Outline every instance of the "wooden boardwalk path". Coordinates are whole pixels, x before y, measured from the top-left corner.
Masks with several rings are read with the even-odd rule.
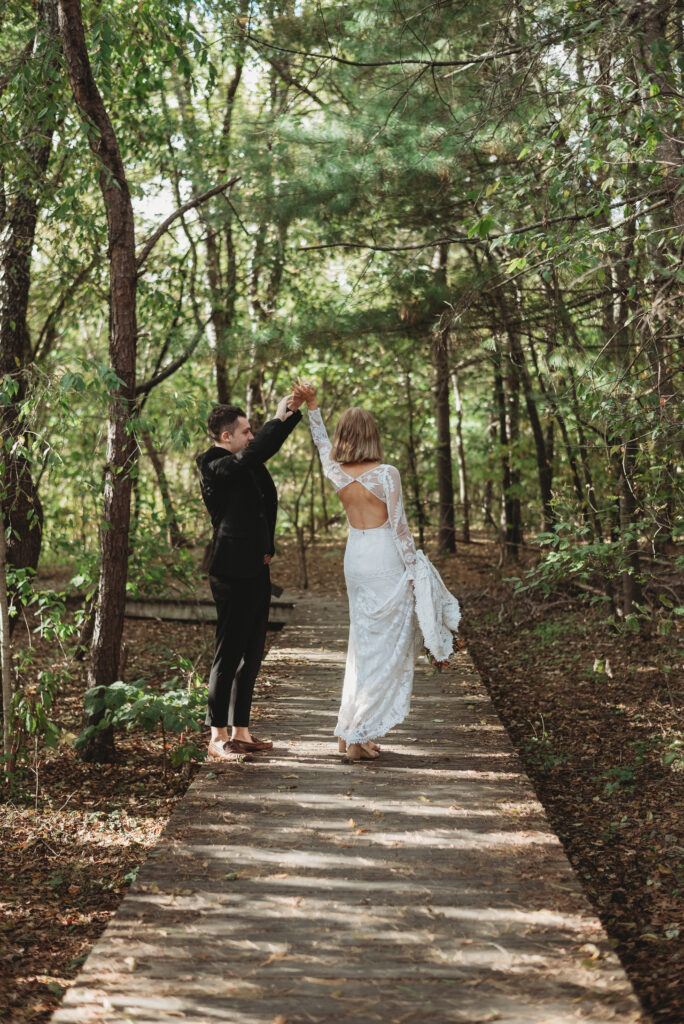
[[[272,754],[245,766],[204,766],[175,811],[168,827],[52,1020],[57,1024],[82,1022],[300,1024],[339,1021],[443,1024],[562,1024],[610,1021],[626,1024],[644,1020],[630,985],[547,822],[467,654],[460,655],[457,669],[430,676],[425,668],[418,669],[411,717],[389,737],[380,762],[343,765],[331,742],[343,670],[347,623],[345,605],[318,596],[299,602],[297,622],[280,633],[268,659],[283,672],[270,729],[277,742]]]

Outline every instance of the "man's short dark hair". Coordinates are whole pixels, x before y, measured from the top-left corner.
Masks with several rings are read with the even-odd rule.
[[[211,438],[215,441],[220,441],[222,433],[227,430],[232,434],[236,427],[237,421],[239,417],[246,417],[246,413],[240,408],[236,406],[222,404],[214,407],[211,412],[208,418],[208,432]]]

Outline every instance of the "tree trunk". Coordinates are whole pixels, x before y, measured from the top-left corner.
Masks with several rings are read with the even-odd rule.
[[[0,667],[2,679],[1,701],[3,726],[3,752],[6,758],[9,756],[11,747],[11,735],[10,706],[13,690],[13,679],[10,648],[10,628],[8,604],[7,577],[7,548],[5,532],[3,521],[3,503],[0,496]]]
[[[457,372],[452,371],[452,380],[456,418],[456,444],[459,478],[459,497],[463,516],[462,537],[463,543],[470,543],[470,506],[465,449],[462,426],[463,420],[463,408]]]
[[[440,552],[455,553],[454,494],[451,447],[448,352],[447,346],[448,332],[440,331],[435,337],[432,347],[432,359],[435,378],[434,388],[437,434],[437,470],[439,513],[438,545]]]
[[[228,220],[225,230],[228,247],[227,279],[225,281],[221,266],[221,256],[216,232],[208,228],[205,244],[206,254],[206,271],[209,288],[210,320],[214,336],[217,397],[219,404],[231,404],[231,388],[228,370],[229,340],[230,330],[234,314],[236,291],[236,268],[231,225]]]
[[[432,337],[431,354],[434,375],[434,392],[437,435],[437,469],[439,516],[438,543],[439,550],[446,553],[455,553],[454,496],[451,448],[448,351],[449,327],[440,327]],[[448,245],[444,243],[439,245],[435,251],[433,266],[436,285],[446,288],[447,276]]]
[[[410,468],[409,478],[414,515],[418,526],[419,536],[419,547],[424,548],[425,514],[421,491],[419,470],[416,452],[417,442],[414,429],[414,421],[413,392],[411,384],[411,373],[408,369],[405,374],[405,385],[407,405],[408,451],[408,460]]]
[[[131,476],[137,456],[133,417],[135,406],[136,340],[136,289],[137,281],[134,220],[129,188],[116,136],[91,70],[79,0],[58,0],[59,24],[63,51],[72,92],[86,127],[89,144],[99,163],[99,181],[107,216],[110,271],[109,306],[109,352],[111,368],[122,383],[111,386],[108,414],[107,449],[101,541],[101,565],[89,677],[90,686],[108,686],[117,679],[124,620],[130,517]],[[107,760],[113,757],[113,737],[98,732],[83,752],[88,760]]]
[[[592,474],[588,456],[588,446],[580,418],[580,412],[575,379],[573,370],[570,366],[568,370],[570,380],[574,414],[577,426],[580,460],[582,467],[586,490],[587,502],[591,511],[592,521],[597,538],[603,541],[603,531],[598,512]]]
[[[29,387],[27,370],[32,358],[27,318],[31,273],[31,264],[37,221],[51,153],[54,123],[45,121],[44,109],[53,102],[52,94],[58,86],[60,74],[56,0],[42,0],[37,6],[38,20],[28,59],[35,67],[35,83],[23,110],[24,125],[18,156],[22,170],[10,176],[6,167],[0,167],[0,179],[5,179],[5,198],[0,215],[0,377],[13,381],[14,390],[9,402],[1,407],[0,423],[3,443],[3,491],[4,519],[0,523],[11,530],[7,546],[7,562],[15,568],[37,568],[41,545],[43,515],[24,446],[16,442],[27,426],[21,420],[21,408]]]
[[[494,391],[498,417],[499,446],[502,472],[502,525],[504,537],[504,549],[507,556],[517,561],[521,539],[520,518],[520,499],[514,491],[514,474],[511,457],[511,417],[505,389],[500,345],[497,343],[494,365]],[[517,415],[517,409],[513,412]]]
[[[315,493],[316,485],[315,474],[312,469],[310,482],[309,495],[309,540],[311,545],[315,545],[316,533],[315,510]]]
[[[640,561],[636,530],[636,516],[639,509],[633,481],[634,458],[637,446],[635,440],[624,440],[619,461],[620,530],[621,537],[626,539],[626,570],[621,574],[622,594],[622,608],[624,617],[636,611],[635,604],[642,600],[641,586],[639,581]]]
[[[521,476],[518,453],[520,436],[520,378],[515,366],[510,363],[506,384],[507,390],[506,413],[510,466],[511,492],[509,496],[511,513],[509,553],[517,560],[522,539]]]
[[[544,433],[533,391],[532,383],[519,332],[512,324],[509,316],[505,297],[502,296],[500,303],[508,337],[512,364],[515,368],[517,378],[522,385],[524,397],[535,445],[538,477],[543,515],[543,528],[548,532],[552,530],[556,520],[551,503],[552,497],[553,463],[552,456],[547,449]]]
[[[163,504],[166,522],[169,530],[169,537],[172,548],[187,547],[189,543],[183,532],[178,520],[173,504],[167,478],[161,458],[155,447],[151,434],[147,428],[141,431],[142,439],[156,475]]]
[[[326,534],[329,533],[329,518],[328,514],[326,490],[327,488],[325,476],[321,460],[317,458],[319,480],[321,496],[322,516],[322,524],[323,530]]]

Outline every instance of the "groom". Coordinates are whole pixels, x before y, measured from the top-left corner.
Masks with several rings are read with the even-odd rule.
[[[273,556],[277,501],[276,487],[264,463],[278,451],[301,418],[301,396],[282,398],[274,417],[254,436],[244,410],[230,405],[216,405],[208,419],[208,432],[215,444],[197,458],[202,496],[210,514],[214,530],[209,571],[211,589],[217,609],[216,648],[209,681],[208,708],[205,724],[211,727],[208,756],[222,760],[252,760],[252,752],[271,749],[272,741],[258,739],[249,732],[249,720],[254,686],[263,656],[271,593],[269,564]]]

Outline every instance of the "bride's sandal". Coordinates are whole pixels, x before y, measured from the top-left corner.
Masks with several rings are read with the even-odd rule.
[[[347,752],[347,746],[346,742],[342,738],[338,738],[338,752],[343,754]],[[372,741],[367,741],[364,745],[366,748],[370,748],[370,750],[380,752],[381,748],[378,744]]]
[[[346,751],[346,760],[352,762],[357,762],[367,760],[374,760],[379,757],[378,753],[372,750],[367,746],[363,744],[349,744]]]

